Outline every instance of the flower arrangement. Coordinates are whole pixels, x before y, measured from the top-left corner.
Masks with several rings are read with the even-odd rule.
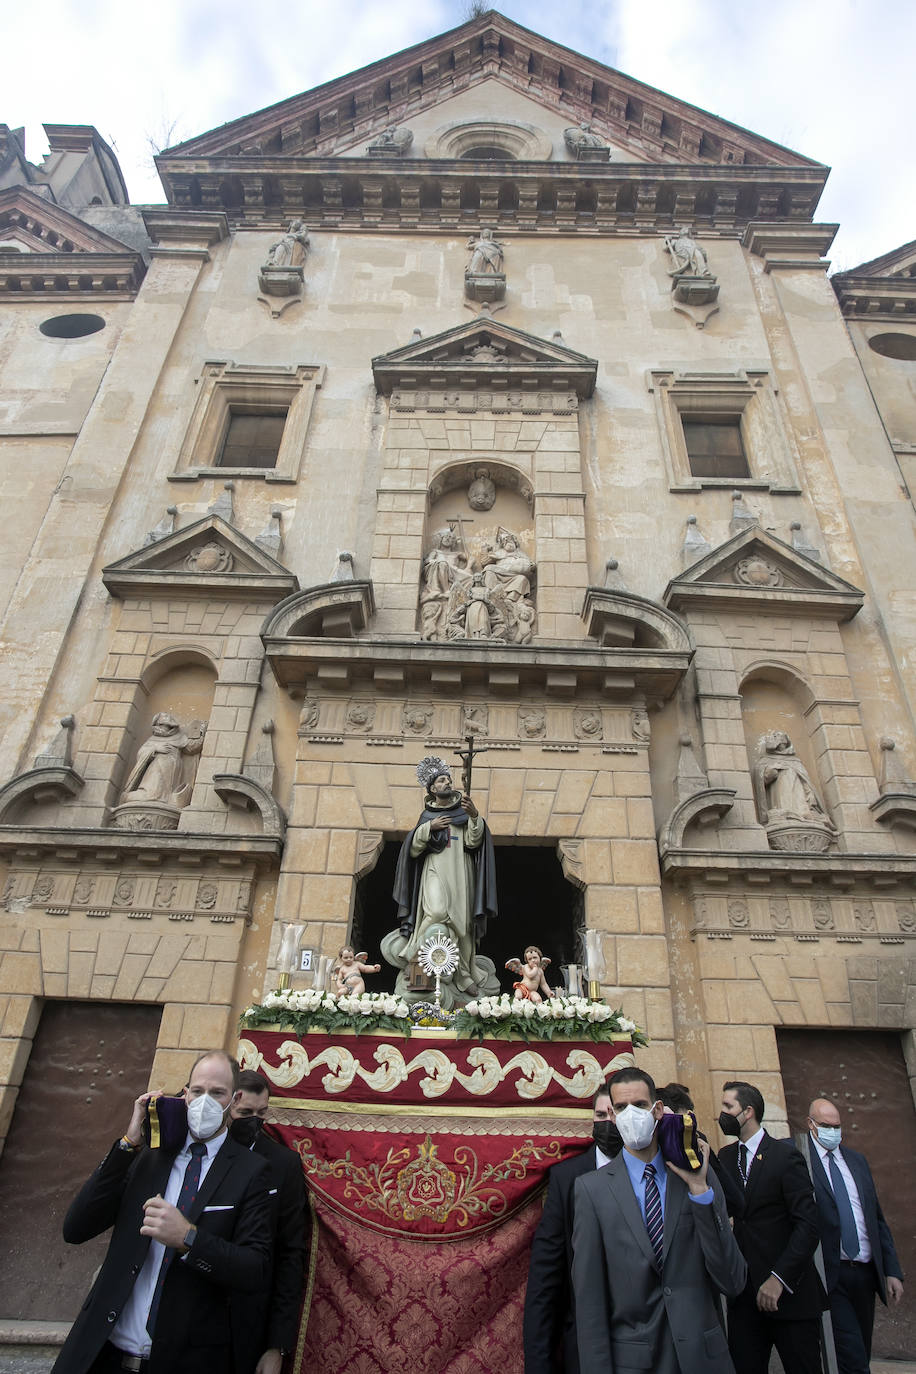
[[[460,1036],[482,1039],[486,1035],[507,1039],[516,1034],[527,1040],[551,1040],[560,1037],[579,1040],[610,1041],[616,1033],[630,1034],[634,1046],[647,1045],[648,1039],[632,1020],[624,1016],[621,1009],[614,1010],[605,1003],[584,998],[557,995],[537,1003],[529,999],[519,1000],[505,994],[469,1002],[458,1015],[455,1026]]]
[[[406,1002],[390,993],[366,993],[351,996],[314,989],[288,989],[269,992],[262,1003],[245,1009],[240,1019],[240,1029],[250,1029],[279,1022],[301,1035],[310,1028],[333,1032],[343,1029],[406,1031],[410,1024],[410,1008]]]
[[[566,1039],[610,1041],[615,1034],[629,1034],[635,1047],[647,1044],[647,1037],[620,1009],[614,1010],[605,1003],[576,997],[556,996],[536,1004],[529,1000],[520,1001],[506,994],[472,1001],[454,1013],[439,1012],[430,1004],[411,1005],[391,993],[364,993],[355,997],[314,989],[285,989],[268,993],[262,1003],[245,1009],[240,1020],[240,1030],[279,1023],[300,1035],[311,1028],[331,1033],[345,1029],[395,1031],[408,1035],[412,1026],[444,1025],[454,1028],[459,1038],[518,1037],[532,1041]]]

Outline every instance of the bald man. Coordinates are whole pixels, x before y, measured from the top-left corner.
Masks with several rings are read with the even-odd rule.
[[[868,1374],[876,1292],[884,1303],[898,1304],[903,1294],[902,1271],[891,1234],[880,1205],[870,1168],[863,1155],[841,1144],[842,1126],[839,1108],[827,1099],[819,1098],[811,1102],[807,1122],[810,1138],[810,1159],[839,1374]]]

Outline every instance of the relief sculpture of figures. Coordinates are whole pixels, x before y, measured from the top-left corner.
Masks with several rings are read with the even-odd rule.
[[[191,794],[191,783],[183,781],[184,757],[198,754],[202,748],[206,726],[201,721],[194,721],[185,729],[169,712],[160,712],[153,717],[150,737],[140,747],[135,764],[128,778],[121,800],[122,804],[137,802],[161,802],[177,808],[186,806]]]
[[[414,829],[403,842],[397,865],[393,895],[398,906],[399,927],[380,942],[384,959],[400,969],[395,992],[416,1001],[420,995],[412,986],[418,949],[430,937],[451,938],[459,948],[458,967],[441,986],[441,1004],[448,1009],[483,994],[499,993],[493,962],[475,953],[488,921],[497,915],[495,852],[490,831],[471,798],[455,789],[448,763],[437,757],[426,757],[417,767],[417,776],[425,791],[424,809]]]
[[[447,527],[434,534],[434,545],[423,561],[419,602],[422,639],[488,639],[519,644],[529,644],[535,631],[536,613],[532,596],[532,584],[537,566],[520,546],[519,537],[513,532],[500,526],[495,541],[487,541],[479,558],[472,561],[456,529]]]
[[[773,848],[824,852],[836,830],[821,803],[807,770],[786,733],[777,730],[766,733],[761,743],[761,755],[754,769],[754,783],[755,797],[761,821],[767,828],[768,839]]]
[[[447,624],[449,612],[449,599],[454,589],[470,582],[471,572],[467,565],[469,560],[466,551],[462,548],[460,535],[449,525],[435,532],[433,546],[424,558],[421,573],[420,609],[421,637],[426,640],[447,638]]]

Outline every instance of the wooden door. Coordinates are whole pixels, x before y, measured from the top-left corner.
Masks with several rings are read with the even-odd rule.
[[[0,1249],[0,1317],[27,1320],[73,1320],[105,1254],[110,1232],[81,1246],[66,1246],[61,1235],[62,1220],[73,1197],[129,1122],[134,1099],[147,1087],[158,1035],[161,1008],[150,1006],[49,1001],[45,1004],[0,1165],[0,1204],[4,1241]],[[161,1085],[173,1091],[181,1085]]]
[[[884,1213],[892,1232],[905,1277],[905,1297],[900,1307],[889,1312],[878,1301],[874,1335],[875,1357],[916,1359],[916,1309],[912,1296],[916,1282],[916,1115],[899,1033],[874,1031],[780,1030],[776,1031],[790,1126],[793,1133],[804,1131],[810,1100],[822,1096],[835,1102],[842,1114],[843,1143],[867,1156]]]

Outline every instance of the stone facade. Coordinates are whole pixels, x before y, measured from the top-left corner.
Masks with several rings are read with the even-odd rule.
[[[153,1082],[176,1084],[200,1047],[233,1041],[237,1013],[275,983],[282,924],[304,922],[303,944],[331,957],[352,934],[358,883],[417,819],[416,759],[453,750],[469,729],[486,740],[473,791],[498,843],[550,847],[574,892],[585,928],[603,935],[604,995],[648,1029],[647,1068],[690,1083],[707,1117],[722,1077],[751,1077],[765,1089],[771,1121],[786,1120],[775,1030],[781,1026],[899,1029],[914,1076],[916,745],[912,680],[916,551],[908,467],[916,451],[912,379],[916,347],[907,252],[830,284],[825,256],[835,228],[811,222],[827,169],[602,68],[489,14],[413,51],[192,141],[159,159],[170,205],[142,211],[142,242],[76,204],[44,200],[7,172],[0,210],[0,458],[10,514],[1,560],[0,788],[0,1139],[6,1135],[44,998],[144,1001],[164,1007]],[[172,828],[122,828],[115,814],[138,754],[160,712],[207,726],[199,752],[184,760]],[[497,606],[486,634],[424,635],[421,593],[429,552],[447,528],[445,581],[478,567],[486,593],[525,609],[527,633],[503,634]],[[781,732],[826,821],[792,816],[780,830],[761,813],[762,739]],[[504,252],[501,294],[467,290],[468,241],[490,228]],[[693,421],[741,438],[737,464],[705,467],[690,447]],[[532,570],[520,583],[486,573],[499,530],[513,532]],[[221,461],[229,427],[240,417],[260,436],[246,461]],[[708,294],[674,289],[669,243],[692,244],[687,266]],[[277,267],[275,247],[295,223],[302,252]],[[267,270],[296,276],[280,292]],[[271,451],[263,419],[283,430]]]

